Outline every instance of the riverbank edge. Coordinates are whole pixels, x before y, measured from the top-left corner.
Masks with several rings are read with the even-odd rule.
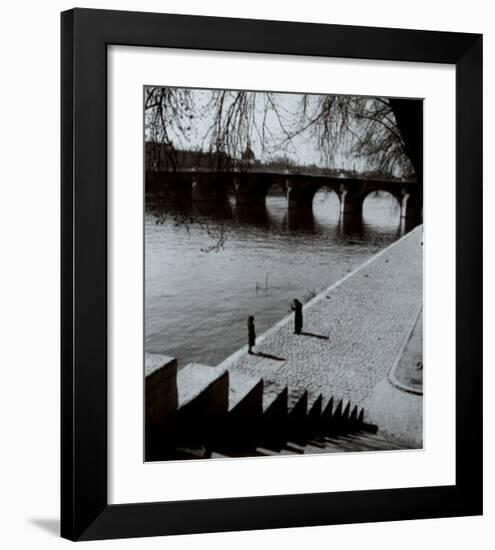
[[[370,258],[345,275],[322,291],[309,301],[303,305],[303,310],[307,310],[323,299],[326,299],[326,295],[337,288],[350,278],[354,276],[370,264],[378,259],[388,251],[397,246],[405,240],[409,238],[417,232],[423,230],[423,224],[421,224],[378,252]],[[229,356],[216,366],[218,367],[228,369],[234,366],[240,358],[247,354],[248,348],[247,344]],[[293,313],[289,313],[259,336],[256,339],[258,345],[281,327],[285,325],[293,319]],[[408,338],[415,325],[417,320],[417,316],[415,316],[411,329],[407,331],[407,337],[404,345],[407,344]],[[401,354],[400,352],[396,361],[400,360]],[[422,311],[422,303],[418,314]]]

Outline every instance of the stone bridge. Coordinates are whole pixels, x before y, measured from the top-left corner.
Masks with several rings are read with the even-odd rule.
[[[169,172],[150,171],[146,171],[146,189],[155,191],[164,190],[186,197],[193,201],[218,201],[226,199],[229,195],[234,196],[236,205],[249,205],[264,204],[269,188],[277,185],[287,197],[287,205],[289,209],[311,209],[314,196],[318,190],[324,187],[335,192],[339,198],[341,215],[352,214],[361,215],[364,201],[369,194],[378,191],[388,192],[396,198],[400,206],[402,218],[420,218],[422,214],[422,186],[413,179],[385,179],[362,176],[342,176],[318,175],[299,173],[286,173],[263,171],[226,171],[220,172],[192,170]]]

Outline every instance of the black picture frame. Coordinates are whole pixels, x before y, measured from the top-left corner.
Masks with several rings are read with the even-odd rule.
[[[61,14],[62,162],[62,314],[61,536],[73,540],[84,540],[176,534],[475,515],[482,514],[482,35],[472,34],[392,29],[84,9],[74,9]],[[190,49],[456,64],[456,484],[445,486],[169,502],[109,505],[107,498],[107,104],[107,49],[108,45],[146,46]]]

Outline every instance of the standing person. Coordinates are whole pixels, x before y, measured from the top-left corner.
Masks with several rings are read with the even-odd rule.
[[[290,309],[295,312],[294,319],[294,334],[301,334],[303,323],[302,303],[298,300],[294,298],[293,304]]]
[[[247,324],[248,330],[248,352],[249,354],[253,354],[252,348],[255,347],[256,343],[256,337],[254,321],[254,316],[249,316]]]

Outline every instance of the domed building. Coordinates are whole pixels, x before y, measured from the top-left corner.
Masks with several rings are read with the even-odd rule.
[[[251,148],[249,143],[248,143],[244,152],[242,153],[241,158],[242,163],[253,164],[255,163],[256,159],[255,155],[252,149]]]

